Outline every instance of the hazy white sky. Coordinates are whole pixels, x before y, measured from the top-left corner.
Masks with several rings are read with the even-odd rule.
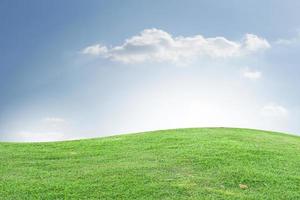
[[[300,106],[299,73],[300,28],[299,15],[300,1],[239,1],[233,0],[224,2],[216,1],[126,1],[53,1],[45,2],[30,0],[25,3],[18,1],[0,1],[1,30],[0,35],[0,141],[47,141],[94,137],[123,133],[172,128],[217,126],[244,127],[288,132],[296,134],[300,132]]]

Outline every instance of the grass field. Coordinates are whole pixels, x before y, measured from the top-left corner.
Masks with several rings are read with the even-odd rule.
[[[169,130],[85,140],[47,143],[0,143],[0,199],[24,200],[29,199],[182,199],[289,199],[300,199],[300,137],[276,133],[255,130],[220,128],[205,128],[201,129],[187,129]]]

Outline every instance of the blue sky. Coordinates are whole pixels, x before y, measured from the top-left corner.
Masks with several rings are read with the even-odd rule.
[[[300,49],[300,2],[295,0],[279,1],[215,1],[171,1],[79,1],[64,0],[42,1],[38,0],[20,1],[0,1],[0,141],[44,141],[94,137],[123,133],[158,129],[186,127],[223,126],[245,127],[281,131],[297,134],[300,130],[299,118],[300,114],[299,66],[300,60],[298,53]]]

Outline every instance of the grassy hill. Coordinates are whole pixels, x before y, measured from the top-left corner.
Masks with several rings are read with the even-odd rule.
[[[0,199],[92,199],[232,199],[300,199],[300,137],[276,133],[255,130],[218,128],[205,128],[201,129],[187,129],[169,130],[85,140],[47,143],[0,143]]]

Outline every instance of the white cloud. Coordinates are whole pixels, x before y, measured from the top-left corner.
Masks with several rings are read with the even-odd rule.
[[[48,117],[44,119],[45,122],[54,123],[65,123],[66,122],[65,119],[56,117]]]
[[[261,115],[265,117],[286,117],[288,115],[288,111],[284,106],[276,104],[277,103],[269,103],[269,104],[264,106],[261,110]]]
[[[97,45],[93,45],[85,48],[82,52],[83,54],[98,55],[107,53],[107,47],[103,46],[99,44],[95,44]]]
[[[247,34],[246,33],[245,38],[242,44],[243,48],[249,51],[253,52],[258,51],[264,49],[270,48],[271,47],[267,40],[263,38],[258,37],[257,35],[251,34]]]
[[[65,119],[57,117],[48,117],[35,121],[30,125],[29,125],[22,130],[17,132],[17,136],[23,140],[21,141],[36,141],[34,142],[41,141],[54,141],[67,139],[65,135],[66,131],[70,130],[69,124]]]
[[[82,50],[83,54],[97,55],[114,61],[118,61],[124,63],[139,63],[149,61],[162,62],[183,63],[190,62],[191,60],[203,58],[226,58],[243,56],[257,52],[271,47],[267,40],[252,34],[246,34],[244,38],[240,41],[231,41],[223,37],[218,37],[206,38],[201,35],[196,35],[189,37],[182,37],[184,36],[174,37],[165,31],[157,29],[145,29],[140,34],[125,40],[125,42],[119,46],[107,47],[100,44],[89,46]]]
[[[293,38],[289,39],[279,39],[274,43],[281,45],[290,45],[298,41],[294,39],[296,39],[297,38]]]
[[[255,80],[260,79],[262,76],[262,72],[258,71],[259,70],[254,70],[247,67],[247,69],[246,67],[243,71],[242,69],[242,76],[248,79]]]
[[[45,131],[41,132],[33,131],[21,131],[16,135],[22,139],[22,141],[39,142],[57,141],[63,140],[66,139],[63,133],[61,132],[49,132]]]
[[[298,44],[300,43],[300,30],[297,35],[293,37],[289,38],[281,38],[276,41],[275,44],[289,46],[289,45]]]

